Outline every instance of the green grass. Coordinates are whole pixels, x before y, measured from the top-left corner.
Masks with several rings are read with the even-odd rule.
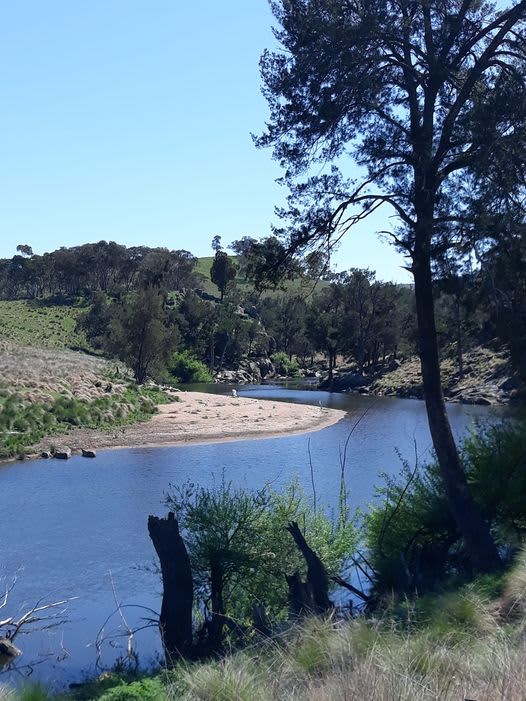
[[[84,335],[76,331],[76,325],[79,314],[83,311],[81,307],[74,305],[43,304],[25,300],[0,301],[0,341],[6,341],[23,346],[30,346],[48,349],[79,348],[89,348]]]
[[[0,399],[0,458],[20,457],[25,455],[30,448],[46,436],[61,436],[75,427],[99,429],[107,429],[147,420],[156,410],[157,404],[169,401],[165,394],[157,390],[142,388],[130,384],[124,392],[120,393],[102,395],[91,401],[59,396],[52,402],[29,402],[20,395],[4,392]]]

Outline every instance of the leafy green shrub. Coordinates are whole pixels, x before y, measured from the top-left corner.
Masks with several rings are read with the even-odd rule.
[[[213,379],[205,364],[200,361],[191,355],[186,349],[185,351],[174,353],[168,367],[169,372],[175,382],[186,383],[204,383],[211,382]]]
[[[121,684],[110,689],[100,696],[100,701],[160,701],[166,698],[166,692],[160,680],[156,678],[147,678],[127,684]]]
[[[294,377],[299,375],[299,366],[296,360],[290,360],[288,355],[282,351],[272,354],[271,359],[275,367],[278,374]]]
[[[170,486],[166,503],[176,515],[189,552],[196,591],[199,598],[205,601],[210,597],[211,567],[221,574],[221,584],[225,613],[238,621],[251,621],[254,602],[264,602],[269,615],[278,619],[288,614],[288,592],[285,575],[297,571],[306,575],[306,565],[286,527],[292,520],[300,523],[308,543],[321,559],[330,574],[339,574],[357,544],[357,533],[354,522],[340,518],[336,523],[320,510],[315,511],[303,492],[294,482],[282,493],[277,493],[268,487],[256,492],[234,486],[223,481],[217,489],[199,488],[187,483],[181,487]]]
[[[456,524],[450,512],[438,465],[433,463],[413,471],[406,463],[399,477],[384,476],[384,484],[376,490],[380,500],[364,518],[365,539],[377,577],[376,586],[379,592],[393,591],[404,592],[429,590],[451,576],[470,577],[470,568]],[[521,543],[526,532],[526,420],[508,419],[496,425],[480,428],[462,444],[462,457],[465,471],[473,496],[504,552],[513,552]]]

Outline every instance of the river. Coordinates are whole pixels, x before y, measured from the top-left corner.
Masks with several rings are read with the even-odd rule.
[[[346,420],[321,431],[287,437],[198,445],[99,452],[96,461],[75,457],[66,462],[43,460],[0,466],[0,508],[2,527],[0,546],[0,573],[7,583],[15,572],[18,578],[7,608],[2,609],[0,618],[26,610],[39,600],[48,601],[70,598],[66,622],[56,629],[18,638],[16,643],[25,651],[18,664],[36,661],[31,678],[56,686],[94,674],[96,651],[94,644],[101,626],[116,607],[114,601],[160,609],[160,583],[154,567],[154,552],[146,530],[148,514],[164,514],[163,495],[170,484],[181,484],[187,480],[209,486],[222,477],[248,487],[260,487],[270,482],[277,489],[295,477],[310,490],[309,446],[314,471],[318,503],[330,507],[336,504],[339,487],[340,452],[358,419],[347,450],[346,475],[350,504],[353,508],[371,503],[382,472],[393,474],[401,470],[400,456],[414,464],[415,448],[421,462],[429,458],[431,445],[423,401],[331,393],[266,385],[238,388],[239,395],[277,401],[291,401],[347,410]],[[488,420],[493,414],[489,408],[451,404],[447,407],[455,433],[459,438],[478,420]],[[125,652],[126,638],[109,639],[122,628],[122,620],[115,615],[105,627],[104,664],[111,664],[115,657]],[[156,630],[149,629],[136,636],[141,664],[154,663],[159,653]],[[149,612],[131,606],[122,610],[133,625]],[[195,388],[225,393],[229,387],[216,385]]]

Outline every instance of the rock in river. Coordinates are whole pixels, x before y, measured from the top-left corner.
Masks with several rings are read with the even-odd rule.
[[[71,450],[68,446],[63,448],[59,448],[54,451],[54,457],[58,459],[69,459],[71,456]]]
[[[82,456],[84,457],[91,458],[95,458],[96,456],[96,451],[92,449],[82,449]]]

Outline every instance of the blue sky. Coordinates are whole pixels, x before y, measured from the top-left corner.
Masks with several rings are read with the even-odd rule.
[[[0,30],[0,257],[12,256],[18,243],[29,243],[37,253],[105,238],[129,245],[145,244],[187,249],[198,255],[211,255],[210,241],[215,234],[221,235],[225,244],[244,235],[261,236],[269,234],[275,205],[281,203],[285,193],[275,182],[281,172],[268,151],[255,150],[249,133],[262,131],[269,112],[260,91],[258,61],[263,48],[276,46],[271,30],[272,19],[266,0],[206,0],[193,4],[176,0],[20,0],[2,5]],[[404,261],[389,245],[378,240],[373,230],[386,228],[388,221],[379,215],[349,236],[334,259],[338,269],[369,267],[376,270],[379,278],[408,281],[409,275],[400,269]]]

